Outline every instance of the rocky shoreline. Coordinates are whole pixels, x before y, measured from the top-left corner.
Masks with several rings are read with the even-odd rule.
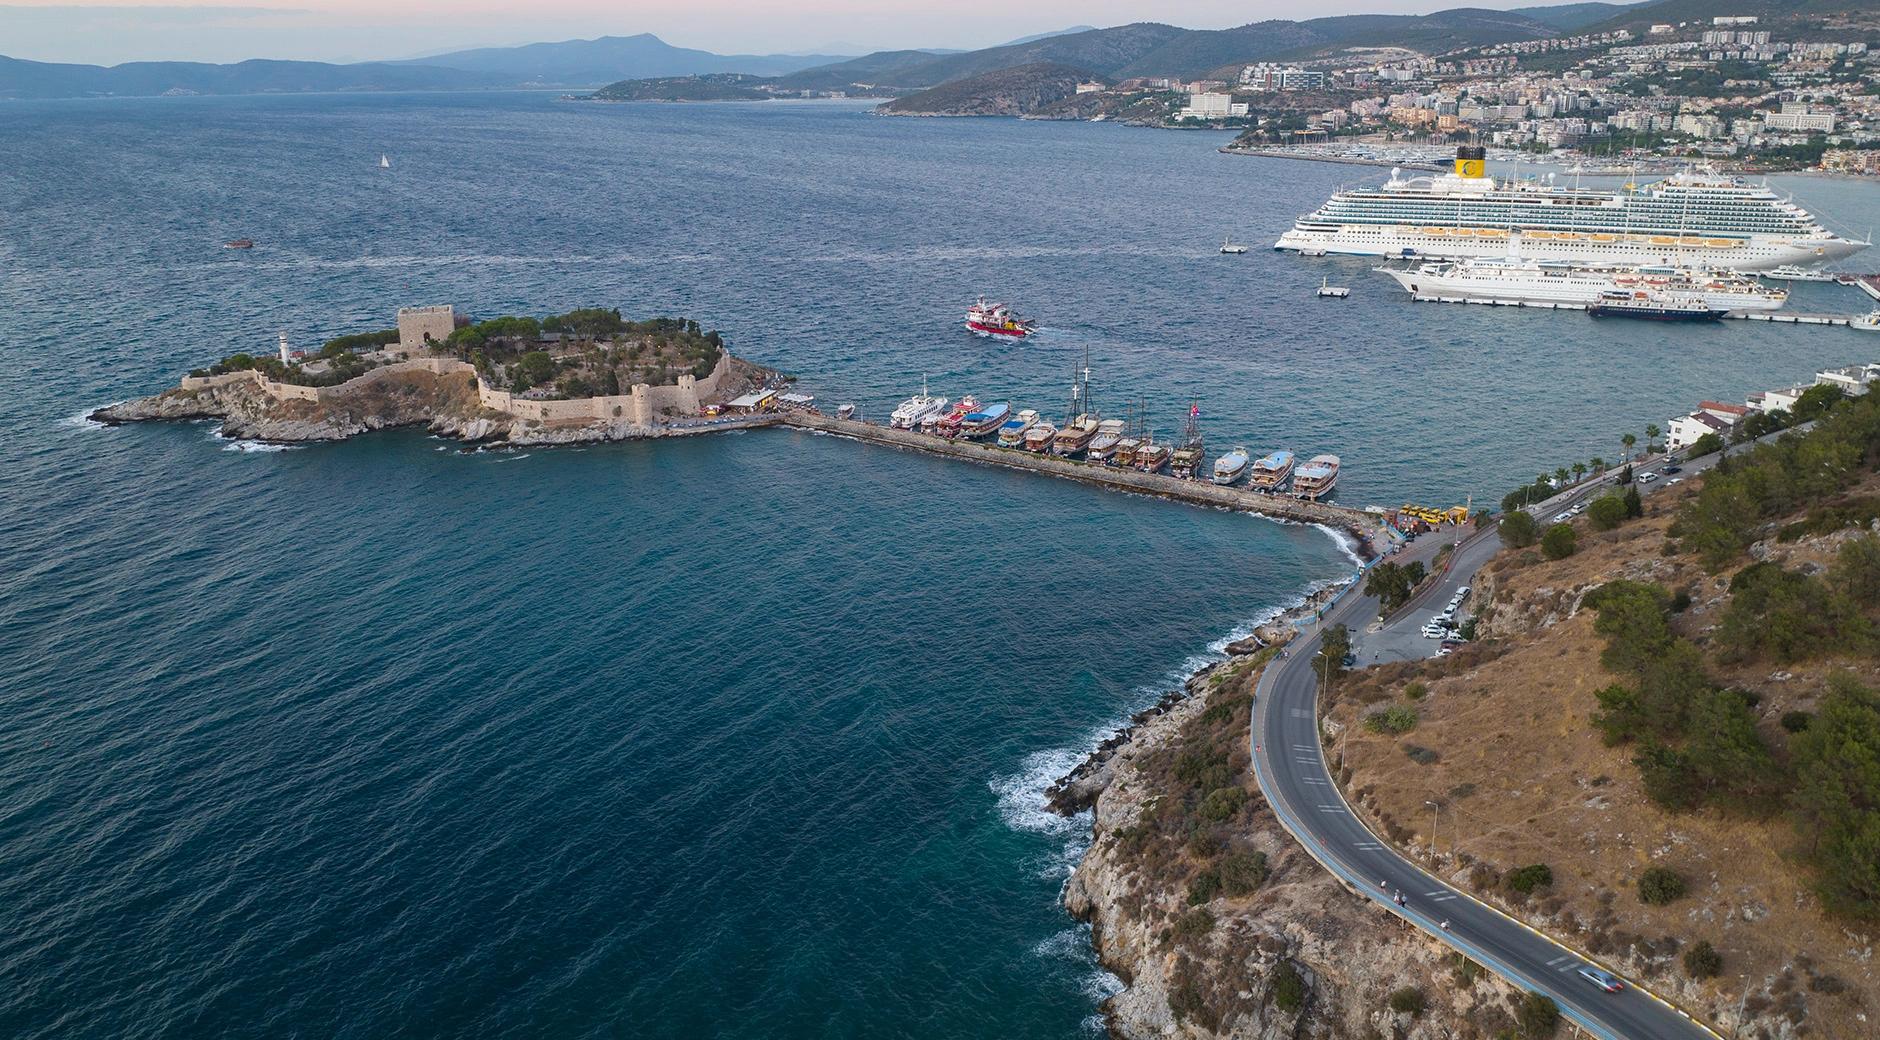
[[[250,380],[197,387],[179,386],[151,396],[105,406],[88,413],[89,420],[108,425],[154,421],[221,420],[220,433],[227,438],[277,444],[299,444],[337,441],[377,430],[420,427],[433,434],[472,443],[499,443],[517,447],[633,440],[693,435],[774,423],[776,418],[766,415],[715,419],[685,418],[645,425],[626,420],[543,424],[483,407],[471,381],[419,370],[397,372],[394,378],[360,379],[343,394],[317,401],[275,399]],[[745,365],[753,374],[763,371]]]
[[[1253,692],[1262,667],[1294,629],[1342,587],[1320,590],[1227,649],[1228,658],[1201,670],[1102,743],[1085,761],[1051,787],[1046,799],[1054,812],[1092,811],[1092,841],[1062,891],[1065,908],[1090,926],[1098,961],[1125,985],[1100,1006],[1112,1037],[1258,1040],[1491,1037],[1512,1025],[1516,990],[1393,917],[1325,871],[1286,833],[1252,781],[1247,743]]]

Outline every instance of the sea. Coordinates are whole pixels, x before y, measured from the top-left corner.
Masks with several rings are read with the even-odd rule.
[[[695,319],[819,399],[879,419],[920,387],[1062,415],[1085,369],[1094,407],[1173,436],[1194,407],[1210,447],[1339,454],[1346,505],[1489,504],[1536,473],[1621,450],[1619,438],[1697,404],[1808,380],[1818,368],[1876,360],[1880,339],[1844,328],[1632,326],[1574,314],[1412,303],[1360,258],[1302,258],[1266,249],[1297,214],[1383,170],[1220,154],[1226,135],[1080,123],[881,118],[857,101],[607,106],[521,92],[11,102],[0,107],[0,394],[0,1035],[11,1037],[1082,1037],[1100,1035],[1099,1001],[1117,988],[1057,899],[1090,825],[1043,812],[1040,791],[1114,727],[1273,613],[1358,564],[1334,533],[801,433],[764,430],[654,443],[489,451],[402,430],[305,448],[226,440],[208,422],[102,428],[88,410],[157,390],[216,357],[389,326],[397,306],[450,303],[480,318],[598,306]],[[1880,220],[1880,193],[1858,181],[1779,176],[1798,201],[1856,235]],[[1022,345],[969,338],[959,316],[980,295],[1009,301],[1044,330]],[[1868,307],[1852,288],[1798,285],[1792,309],[1852,314]],[[1352,287],[1347,301],[1315,298],[1322,282]]]

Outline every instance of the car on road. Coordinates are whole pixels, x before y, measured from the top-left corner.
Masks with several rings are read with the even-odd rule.
[[[1683,477],[1673,477],[1666,482],[1668,486],[1679,484],[1683,482]]]
[[[1433,622],[1424,627],[1421,631],[1422,635],[1427,638],[1442,638],[1446,636],[1450,633],[1450,629],[1445,626]]]
[[[1637,479],[1639,483],[1644,484],[1650,483],[1659,479],[1659,475],[1654,472],[1646,472],[1638,475]]]
[[[1578,974],[1604,991],[1610,993],[1620,992],[1625,988],[1622,981],[1612,974],[1602,969],[1587,964],[1579,969]]]
[[[1569,511],[1558,514],[1553,519],[1553,523],[1562,523],[1570,521],[1573,517],[1573,513]]]
[[[1677,465],[1668,465],[1663,468],[1662,472],[1665,474],[1676,474],[1682,472],[1682,467]]]

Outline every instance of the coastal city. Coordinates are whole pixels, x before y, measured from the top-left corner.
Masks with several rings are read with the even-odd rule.
[[[10,719],[0,754],[0,1036],[550,1038],[1216,1040],[1843,1040],[1880,1034],[1880,17],[1872,0],[1652,0],[1480,8],[1170,4],[1127,11],[1057,0],[1007,10],[876,0],[866,10],[707,0],[684,6],[561,0],[455,11],[319,0],[286,9],[72,3],[0,11],[4,298],[24,365],[2,371],[19,413],[0,490],[0,703]]]

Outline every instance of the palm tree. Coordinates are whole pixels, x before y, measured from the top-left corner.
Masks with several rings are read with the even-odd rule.
[[[1586,463],[1576,462],[1572,467],[1576,483],[1583,480],[1588,470]]]
[[[1655,442],[1661,434],[1660,428],[1656,425],[1649,425],[1646,427],[1647,441],[1647,454],[1655,453],[1656,449]]]
[[[1567,487],[1570,471],[1563,466],[1556,469],[1555,473],[1556,487]]]
[[[1625,451],[1624,459],[1629,459],[1632,451],[1637,442],[1636,436],[1628,431],[1620,438]]]
[[[1607,470],[1608,465],[1602,457],[1593,457],[1589,462],[1593,472],[1597,474],[1602,474]]]

